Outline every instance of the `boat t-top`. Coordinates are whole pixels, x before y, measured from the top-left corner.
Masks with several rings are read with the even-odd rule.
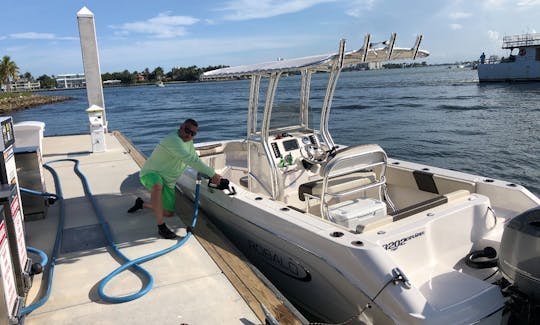
[[[540,298],[540,230],[540,200],[523,186],[499,180],[390,158],[378,144],[363,143],[347,146],[335,142],[329,130],[329,118],[336,84],[343,68],[362,64],[425,58],[430,53],[419,49],[422,37],[418,37],[411,48],[395,48],[396,35],[392,34],[387,41],[374,43],[366,36],[360,49],[346,52],[343,39],[336,53],[219,69],[204,73],[203,80],[250,78],[250,94],[247,100],[247,133],[244,139],[202,143],[197,147],[201,158],[230,182],[220,187],[204,186],[200,193],[200,206],[271,282],[312,321],[355,324],[446,324],[499,323],[507,318],[516,302],[520,306],[535,306]],[[283,105],[275,101],[278,92],[292,92],[292,88],[280,88],[277,83],[284,78],[298,81],[298,96],[294,102]],[[197,172],[189,168],[177,183],[179,189],[193,200]],[[326,73],[328,80],[325,90],[311,91],[311,77],[317,73]]]

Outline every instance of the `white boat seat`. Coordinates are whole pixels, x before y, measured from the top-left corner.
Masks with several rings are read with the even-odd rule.
[[[330,205],[345,200],[350,200],[353,196],[357,198],[366,196],[366,190],[373,189],[377,189],[379,201],[383,201],[386,187],[385,180],[385,175],[387,159],[386,154],[380,146],[373,144],[367,144],[348,147],[342,150],[337,151],[333,156],[321,169],[321,173],[322,179],[304,184],[300,184],[298,192],[300,201],[306,201],[306,211],[310,211],[311,199],[319,200],[320,214],[323,219],[332,220],[328,210]],[[393,204],[386,198],[390,205],[393,210]]]
[[[408,206],[390,213],[394,221],[400,220],[410,216],[437,206],[444,204],[448,202],[448,200],[446,196],[441,195],[433,198],[428,199],[424,201]]]
[[[397,221],[441,205],[461,199],[466,198],[470,196],[470,192],[466,190],[457,190],[457,191],[426,200],[398,210],[390,213],[386,216],[377,215],[377,218],[364,218],[357,223],[355,232],[360,233],[371,230],[390,223]]]
[[[328,192],[333,193],[342,192],[370,184],[374,182],[376,176],[374,172],[354,172],[349,174],[339,176],[333,178],[328,181]],[[298,196],[301,201],[305,201],[305,194],[320,197],[323,183],[321,179],[299,185]]]
[[[409,206],[390,213],[392,217],[393,221],[396,221],[410,216],[418,213],[449,202],[460,198],[467,197],[471,194],[468,190],[457,190],[457,191],[426,200]]]

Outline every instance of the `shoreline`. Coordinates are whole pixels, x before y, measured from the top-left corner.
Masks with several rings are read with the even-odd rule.
[[[56,96],[34,95],[29,96],[9,97],[0,99],[0,114],[4,114],[12,111],[16,111],[26,109],[37,106],[60,102],[64,101],[73,100],[73,97],[65,96]]]

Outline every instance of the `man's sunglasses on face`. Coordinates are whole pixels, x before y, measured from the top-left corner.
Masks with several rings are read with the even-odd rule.
[[[193,137],[197,134],[197,132],[192,130],[189,128],[185,126],[184,127],[184,132],[189,135]]]

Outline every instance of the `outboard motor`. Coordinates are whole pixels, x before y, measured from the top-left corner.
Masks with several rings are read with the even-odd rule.
[[[525,212],[515,217],[506,224],[503,234],[500,247],[498,264],[504,278],[511,283],[510,290],[506,290],[512,297],[515,302],[523,308],[524,304],[528,306],[527,310],[520,310],[521,317],[524,317],[523,312],[528,312],[528,321],[532,319],[539,320],[540,316],[540,207],[536,207]]]

